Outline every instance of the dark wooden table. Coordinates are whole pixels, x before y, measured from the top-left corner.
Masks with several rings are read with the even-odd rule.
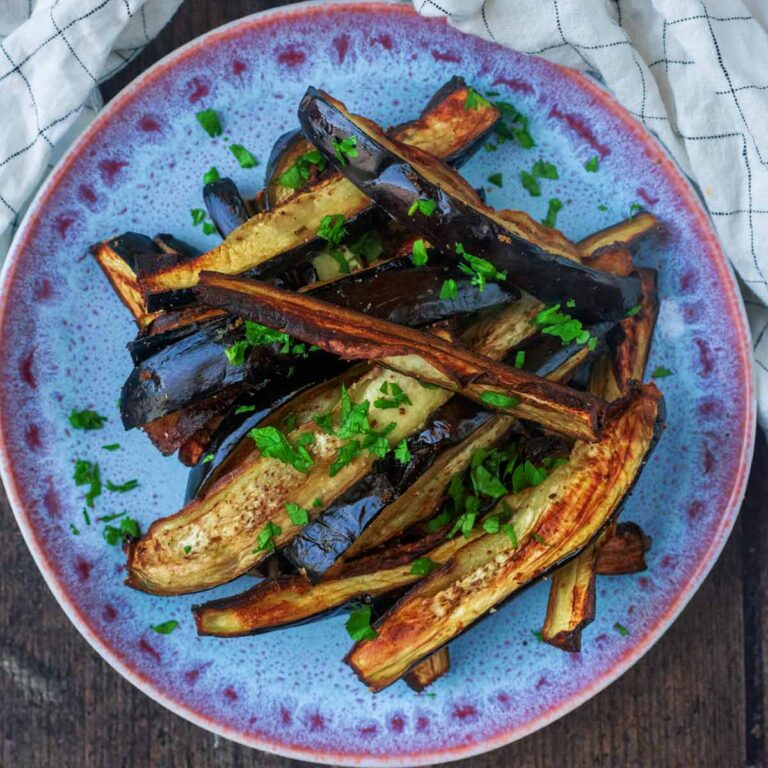
[[[766,681],[763,661],[768,639],[768,601],[765,588],[768,571],[768,488],[768,446],[760,434],[746,501],[737,525],[712,573],[673,627],[649,653],[620,680],[572,714],[520,742],[461,764],[486,768],[556,766],[572,768],[600,766],[707,767],[765,766],[766,762],[764,723]],[[0,768],[257,768],[283,768],[305,764],[261,753],[218,738],[173,715],[149,699],[111,670],[88,646],[55,603],[25,547],[4,494],[0,498],[0,513],[5,533],[0,544]],[[108,99],[160,57],[211,28],[257,10],[282,3],[241,0],[186,0],[174,20],[138,58],[103,88]]]

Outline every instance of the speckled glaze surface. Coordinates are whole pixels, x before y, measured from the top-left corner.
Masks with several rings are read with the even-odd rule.
[[[713,231],[692,188],[654,140],[593,81],[544,61],[509,51],[420,18],[404,5],[324,3],[253,16],[211,33],[161,62],[115,99],[61,163],[30,210],[3,272],[0,349],[1,472],[23,533],[52,591],[85,637],[115,668],[154,698],[196,723],[251,746],[324,763],[406,765],[444,761],[491,749],[547,724],[592,696],[628,668],[667,628],[711,568],[735,519],[750,463],[754,426],[750,348],[740,298]],[[541,219],[551,196],[564,201],[558,225],[575,240],[624,217],[636,201],[656,213],[667,226],[666,240],[643,247],[640,262],[660,269],[661,310],[649,369],[666,365],[675,375],[660,381],[668,405],[669,425],[624,513],[654,537],[646,574],[599,579],[597,620],[584,632],[584,651],[572,656],[537,642],[531,632],[541,627],[549,585],[539,583],[451,644],[453,670],[424,696],[399,683],[374,697],[341,661],[350,644],[340,616],[276,633],[228,641],[197,637],[188,608],[202,596],[163,599],[135,592],[122,585],[124,556],[101,539],[101,524],[83,525],[83,492],[71,480],[77,457],[100,462],[102,477],[118,482],[138,477],[141,487],[127,494],[105,492],[96,501],[96,516],[126,511],[143,525],[180,507],[187,471],[174,459],[161,459],[141,433],[122,433],[115,400],[131,364],[124,345],[136,333],[131,321],[86,250],[89,243],[124,230],[173,232],[205,249],[216,242],[191,225],[190,209],[201,205],[201,175],[213,164],[252,194],[259,188],[271,143],[295,124],[297,103],[309,83],[323,87],[358,111],[389,124],[413,117],[434,90],[455,73],[528,113],[536,147],[529,152],[508,143],[494,152],[480,152],[463,171],[473,184],[483,184],[490,172],[502,171],[505,186],[488,190],[490,205],[523,208]],[[209,107],[220,110],[226,139],[244,144],[263,162],[259,169],[240,170],[222,138],[210,140],[195,122],[195,111]],[[517,174],[541,157],[558,165],[560,181],[543,180],[543,196],[532,199],[519,183]],[[72,407],[92,407],[110,418],[102,431],[71,431],[66,417]],[[253,582],[246,576],[204,597],[237,593]],[[181,626],[166,637],[149,627],[172,618]],[[596,153],[601,160],[599,173],[587,173],[583,166]],[[626,638],[612,628],[616,621],[629,628]],[[100,447],[116,441],[122,449],[109,453]]]

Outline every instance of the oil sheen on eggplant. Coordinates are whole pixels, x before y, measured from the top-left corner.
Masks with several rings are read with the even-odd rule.
[[[460,242],[468,253],[487,259],[519,287],[547,302],[574,300],[573,314],[589,322],[618,319],[639,302],[640,286],[636,276],[617,277],[586,266],[558,246],[558,238],[537,224],[527,233],[490,209],[469,202],[463,194],[458,178],[440,161],[416,149],[391,141],[372,123],[350,115],[342,105],[323,92],[310,87],[299,107],[299,119],[304,133],[346,177],[394,218],[409,226],[444,252],[451,253]],[[356,138],[357,155],[340,164],[336,157],[334,145],[351,136]],[[410,208],[420,198],[437,202],[433,215],[407,215]]]
[[[489,418],[490,414],[459,398],[453,398],[440,408],[422,430],[408,438],[407,442],[411,457],[410,461],[404,465],[397,461],[392,453],[375,463],[370,473],[333,502],[318,519],[311,523],[283,549],[283,553],[296,566],[305,570],[310,579],[317,580],[330,568],[382,509],[396,498],[421,474],[429,468],[442,451],[460,442]]]

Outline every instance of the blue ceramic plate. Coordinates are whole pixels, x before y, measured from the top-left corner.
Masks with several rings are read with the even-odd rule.
[[[659,145],[594,81],[540,59],[518,54],[418,17],[406,5],[373,3],[335,5],[321,2],[254,16],[210,33],[176,52],[143,75],[109,105],[56,169],[28,213],[3,272],[0,351],[0,466],[20,527],[43,574],[67,614],[104,659],[153,698],[195,723],[251,746],[322,762],[388,765],[425,764],[476,754],[525,735],[573,709],[620,675],[657,640],[693,594],[721,551],[742,498],[752,450],[754,411],[750,350],[742,303],[707,216],[691,186]],[[131,364],[124,347],[136,329],[87,251],[88,244],[121,231],[171,231],[203,249],[216,244],[191,222],[190,209],[201,206],[202,174],[213,164],[250,195],[260,188],[269,147],[281,132],[295,127],[298,102],[308,84],[324,87],[354,110],[389,125],[412,118],[441,83],[458,73],[481,90],[495,90],[529,116],[534,150],[507,144],[476,156],[463,170],[473,185],[485,185],[489,173],[502,172],[504,188],[488,187],[490,205],[523,209],[541,219],[552,196],[565,202],[557,224],[573,240],[622,219],[636,202],[654,212],[666,225],[666,241],[643,249],[639,262],[660,269],[661,310],[649,369],[663,364],[675,374],[660,382],[668,402],[669,426],[624,514],[654,537],[646,574],[598,580],[597,619],[584,633],[582,653],[570,655],[536,642],[531,633],[542,625],[548,585],[539,583],[450,645],[454,669],[423,696],[398,683],[374,697],[341,661],[350,644],[340,617],[261,636],[229,640],[197,637],[189,609],[199,596],[159,599],[123,586],[124,555],[101,538],[102,523],[83,521],[83,491],[72,480],[76,457],[100,462],[102,476],[116,482],[138,477],[140,488],[125,494],[105,492],[96,501],[96,516],[126,511],[145,526],[181,506],[187,471],[173,458],[161,459],[143,434],[121,430],[116,401]],[[263,162],[257,169],[240,170],[224,139],[209,139],[196,123],[195,112],[210,107],[221,112],[227,139],[244,144]],[[517,179],[539,157],[558,165],[560,180],[544,182],[544,195],[531,198]],[[73,408],[91,407],[110,417],[101,432],[71,431],[66,417]],[[233,594],[253,583],[246,577],[212,592],[212,597]],[[164,637],[149,627],[172,618],[180,628]],[[598,173],[585,172],[584,163],[596,154],[601,159]],[[629,628],[627,637],[613,631],[615,621]]]

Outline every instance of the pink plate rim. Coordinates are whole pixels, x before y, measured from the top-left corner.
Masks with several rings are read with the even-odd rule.
[[[12,463],[13,447],[8,443],[5,428],[0,420],[0,475],[22,535],[48,585],[69,619],[101,657],[143,693],[178,715],[207,730],[244,745],[287,757],[328,764],[391,766],[426,765],[474,756],[513,742],[557,720],[601,691],[638,661],[664,633],[693,596],[716,561],[735,522],[745,491],[754,447],[756,407],[752,350],[745,310],[731,266],[725,258],[710,220],[689,182],[658,142],[595,81],[580,73],[549,62],[581,88],[587,90],[624,123],[637,140],[643,142],[698,219],[723,284],[729,287],[728,310],[738,334],[746,398],[738,474],[734,479],[730,494],[723,502],[723,515],[710,545],[690,579],[642,641],[635,644],[616,665],[585,688],[533,720],[472,744],[423,752],[415,756],[379,757],[293,748],[231,728],[179,704],[114,653],[73,604],[46,559],[27,514]],[[249,15],[206,33],[164,57],[132,82],[111,101],[61,159],[35,197],[17,233],[0,276],[0,345],[10,300],[9,285],[35,220],[44,212],[48,201],[72,163],[88,146],[103,124],[141,93],[152,80],[213,41],[224,39],[244,27],[257,27],[276,17],[299,17],[311,12],[344,13],[345,6],[371,12],[415,14],[412,7],[396,0],[308,0],[287,7],[272,9]]]

